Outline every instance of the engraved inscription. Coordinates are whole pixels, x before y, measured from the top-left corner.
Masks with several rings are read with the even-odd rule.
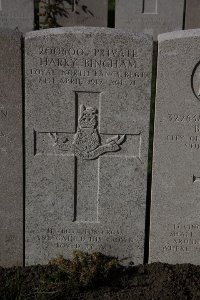
[[[99,48],[88,50],[82,48],[64,47],[63,48],[57,47],[40,47],[38,51],[37,65],[38,66],[29,70],[30,74],[39,84],[46,85],[50,84],[71,85],[76,85],[80,86],[84,85],[101,86],[107,83],[109,79],[111,85],[119,87],[124,85],[139,86],[142,84],[146,77],[145,73],[138,63],[141,54],[138,50],[121,48],[120,49],[110,48],[102,49],[104,48]]]
[[[162,251],[165,252],[186,252],[190,253],[195,252],[199,252],[200,254],[200,224],[173,224],[171,230],[169,234],[170,241],[164,245],[162,247]]]
[[[147,14],[157,14],[157,0],[143,0],[143,9],[142,13]]]
[[[176,145],[177,144],[183,145],[186,149],[196,150],[200,150],[200,136],[194,135],[189,136],[181,135],[168,135],[167,137],[167,141]]]
[[[185,114],[187,115],[182,114],[178,114],[174,113],[173,114],[169,113],[171,114],[168,114],[169,121],[173,122],[184,123],[193,123],[200,122],[200,115],[196,114]]]
[[[118,229],[98,229],[94,228],[88,229],[79,227],[81,228],[76,228],[71,229],[67,228],[47,228],[45,234],[41,235],[38,234],[37,237],[38,241],[49,241],[54,242],[56,247],[59,248],[72,249],[70,250],[78,249],[86,251],[89,250],[95,250],[95,248],[98,244],[98,248],[100,251],[104,251],[108,250],[113,249],[113,244],[118,244],[119,243],[127,245],[134,243],[134,237],[126,237],[122,231]]]
[[[175,145],[178,144],[182,145],[186,149],[196,150],[200,150],[200,134],[199,136],[200,128],[200,115],[196,114],[188,114],[169,113],[168,116],[167,120],[168,122],[176,124],[177,129],[179,133],[178,135],[176,132],[172,134],[168,134],[166,138],[168,142]],[[181,131],[184,125],[188,127],[187,133],[188,132],[190,131],[190,133],[185,134],[185,130],[183,134],[180,134],[180,129]]]

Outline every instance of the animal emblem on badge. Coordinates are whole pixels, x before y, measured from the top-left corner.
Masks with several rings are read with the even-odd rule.
[[[59,151],[68,151],[71,149],[77,157],[88,160],[95,159],[104,154],[108,152],[115,152],[121,149],[120,145],[125,141],[125,135],[120,135],[122,136],[116,135],[111,137],[106,140],[105,144],[102,144],[100,135],[98,129],[98,112],[96,108],[90,107],[86,107],[82,104],[80,107],[80,114],[78,122],[78,126],[77,131],[71,144],[70,143],[67,137],[59,137],[59,134],[55,133],[50,134],[54,141],[54,146],[58,147]]]

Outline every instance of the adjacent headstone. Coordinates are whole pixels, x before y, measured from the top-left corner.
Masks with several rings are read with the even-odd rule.
[[[34,26],[34,0],[0,0],[0,28],[18,29],[23,32],[25,32],[33,30]]]
[[[0,192],[0,235],[1,239],[0,248],[0,266],[7,267],[23,264],[23,159],[22,136],[22,72],[21,68],[22,64],[21,43],[21,33],[9,30],[0,30],[0,117]]]
[[[26,55],[25,59],[26,87],[26,244],[26,264],[47,263],[51,258],[61,254],[69,258],[75,249],[89,252],[97,251],[142,263],[144,255],[145,214],[149,121],[150,97],[151,93],[152,39],[144,34],[136,35],[116,30],[74,27],[70,28],[53,29],[27,33],[25,41]]]
[[[154,36],[154,40],[157,40],[157,34],[183,29],[184,9],[184,0],[136,0],[116,0],[116,13],[115,20],[116,28],[119,28],[131,30],[135,32],[144,32]]]
[[[198,0],[187,0],[186,3],[185,20],[185,29],[192,29],[199,28],[200,26],[200,1]]]
[[[191,30],[159,35],[159,51],[157,85],[156,113],[155,126],[153,172],[152,199],[151,218],[150,251],[150,262],[159,261],[169,263],[188,263],[199,264],[200,246],[200,222],[199,218],[200,212],[200,144],[200,60],[199,56],[200,30]]]
[[[76,26],[86,26],[103,27],[107,27],[108,11],[108,0],[65,0],[55,7],[54,8],[53,21],[57,27]],[[44,3],[40,3],[40,28],[48,28],[49,19],[47,17],[46,11]],[[50,5],[55,5],[55,0],[50,0]],[[48,0],[45,1],[48,3]]]

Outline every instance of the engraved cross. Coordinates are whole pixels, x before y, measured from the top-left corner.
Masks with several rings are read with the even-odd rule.
[[[112,158],[120,159],[125,158],[132,157],[140,159],[141,136],[140,132],[134,134],[118,133],[104,133],[101,129],[101,93],[97,92],[75,92],[75,101],[76,105],[75,114],[75,131],[71,132],[67,131],[63,132],[34,132],[35,138],[35,155],[41,155],[45,154],[58,156],[65,155],[74,159],[74,195],[73,214],[71,221],[77,222],[94,223],[98,222],[99,195],[100,179],[100,169],[101,159],[108,155]]]

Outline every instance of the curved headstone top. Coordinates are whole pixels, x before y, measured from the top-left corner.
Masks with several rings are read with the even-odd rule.
[[[152,36],[148,34],[142,33],[136,33],[129,30],[118,29],[102,27],[101,28],[95,27],[76,26],[74,27],[69,27],[53,28],[40,30],[36,31],[32,31],[25,33],[25,39],[26,39],[43,36],[55,35],[57,36],[63,34],[67,34],[71,33],[76,34],[87,34],[87,35],[91,34],[96,35],[94,34],[113,35],[118,35],[129,36],[133,38],[135,38],[152,41]]]
[[[160,43],[164,41],[169,40],[185,38],[196,38],[200,36],[200,29],[192,29],[190,30],[183,30],[171,32],[169,32],[158,35],[158,42]]]

